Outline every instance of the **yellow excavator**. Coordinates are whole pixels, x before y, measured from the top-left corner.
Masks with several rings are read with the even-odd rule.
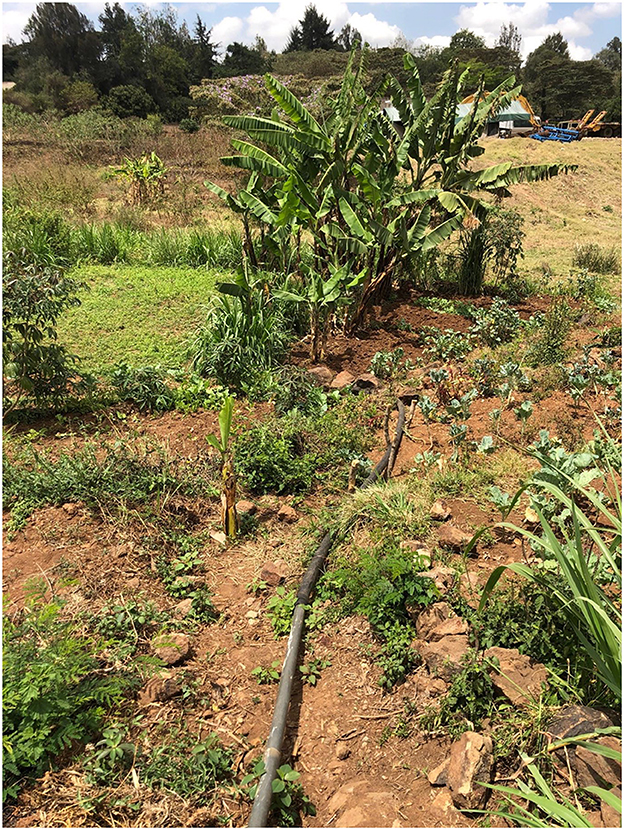
[[[601,111],[594,117],[595,110],[590,108],[580,120],[572,120],[558,123],[558,128],[571,129],[579,131],[579,138],[591,135],[597,137],[604,137],[608,138],[621,136],[621,122],[605,122],[604,119],[607,111]]]

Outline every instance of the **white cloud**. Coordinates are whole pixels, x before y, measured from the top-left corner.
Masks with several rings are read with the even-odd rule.
[[[229,16],[224,18],[212,28],[211,42],[220,44],[222,51],[225,51],[227,45],[240,38],[244,26],[243,21],[240,17],[233,17]]]
[[[436,35],[432,37],[424,36],[416,38],[413,42],[414,47],[424,46],[439,47],[444,48],[450,45],[451,37],[449,36]]]
[[[347,22],[362,35],[364,41],[369,43],[372,47],[382,47],[389,46],[401,32],[399,27],[377,19],[374,14],[370,13],[362,15],[356,12],[350,16]]]
[[[20,5],[19,9],[3,10],[2,15],[2,40],[4,44],[10,38],[17,42],[23,41],[22,32],[32,13],[35,11],[36,3],[27,3]]]
[[[523,58],[539,46],[547,36],[560,32],[568,42],[570,55],[575,60],[586,60],[592,57],[592,50],[577,43],[578,40],[592,35],[591,23],[594,19],[615,16],[621,12],[621,5],[617,3],[597,3],[581,7],[572,14],[560,17],[553,23],[548,22],[549,11],[556,10],[556,4],[551,5],[543,0],[530,0],[522,5],[497,2],[479,2],[472,6],[462,6],[455,20],[459,29],[466,28],[484,38],[487,46],[493,46],[503,24],[515,23],[523,39],[521,51]]]

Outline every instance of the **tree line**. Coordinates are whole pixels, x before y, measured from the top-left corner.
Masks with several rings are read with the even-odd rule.
[[[343,73],[349,50],[363,46],[363,36],[347,23],[338,34],[312,4],[307,7],[301,21],[292,29],[283,54],[270,51],[259,35],[251,47],[237,41],[224,46],[216,42],[198,14],[191,30],[170,6],[159,12],[145,7],[131,15],[117,3],[107,4],[99,18],[99,29],[71,3],[39,3],[25,26],[25,42],[3,45],[3,79],[17,84],[4,98],[30,112],[55,110],[67,115],[100,105],[121,117],[157,114],[167,121],[176,122],[187,117],[192,102],[188,90],[205,79],[265,74],[298,74],[319,78]],[[616,36],[589,61],[572,61],[566,40],[559,34],[550,35],[523,62],[521,58],[521,35],[513,23],[503,26],[495,46],[487,47],[483,39],[466,29],[454,34],[448,47],[421,46],[416,48],[401,34],[390,47],[370,51],[368,77],[372,86],[389,72],[401,79],[405,51],[413,54],[426,92],[432,92],[452,62],[469,71],[469,84],[476,89],[482,77],[489,90],[514,73],[539,116],[553,120],[580,117],[587,108],[606,109],[609,120],[621,119],[621,40]]]

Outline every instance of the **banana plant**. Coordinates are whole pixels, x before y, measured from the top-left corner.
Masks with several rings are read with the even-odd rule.
[[[236,479],[234,471],[232,454],[229,447],[229,443],[234,403],[234,397],[228,396],[225,400],[219,414],[220,439],[213,433],[206,436],[207,442],[221,454],[221,477],[222,481],[221,504],[222,510],[221,515],[223,528],[226,535],[231,538],[235,537],[238,531],[238,520],[236,508]]]
[[[364,276],[349,294],[349,312],[343,317],[347,331],[362,322],[367,307],[391,287],[392,281],[412,271],[416,257],[440,244],[466,223],[475,226],[489,209],[483,194],[508,195],[511,184],[541,180],[574,169],[573,165],[516,166],[506,163],[474,171],[470,162],[484,152],[477,142],[489,118],[519,94],[513,75],[490,94],[479,88],[469,113],[458,120],[456,107],[466,93],[467,73],[461,73],[456,65],[451,66],[430,101],[424,95],[414,58],[406,54],[407,87],[403,89],[394,78],[387,79],[369,96],[363,86],[368,52],[362,50],[359,65],[355,66],[355,52],[351,53],[339,95],[329,106],[322,124],[285,86],[268,74],[264,84],[277,105],[271,117],[225,116],[225,124],[246,132],[252,141],[232,140],[236,154],[221,159],[223,164],[251,171],[250,185],[238,194],[236,201],[281,251],[288,240],[297,249],[296,266],[304,283],[320,275],[324,281],[333,281],[336,268],[347,268]],[[400,136],[380,108],[381,97],[389,88],[406,130]],[[306,274],[300,267],[300,245],[304,233],[312,239],[315,268]]]

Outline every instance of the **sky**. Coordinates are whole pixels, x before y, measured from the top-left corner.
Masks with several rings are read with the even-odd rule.
[[[533,0],[524,3],[488,2],[465,3],[449,2],[341,2],[337,0],[315,0],[316,9],[330,20],[333,29],[337,32],[347,23],[358,30],[373,47],[389,46],[400,33],[416,45],[446,46],[456,31],[466,28],[483,37],[488,46],[493,46],[503,23],[514,22],[523,37],[522,52],[524,58],[550,34],[560,31],[567,40],[571,57],[576,60],[587,60],[615,36],[622,36],[622,6],[620,2],[548,2]],[[297,24],[310,0],[285,0],[285,2],[170,2],[180,18],[192,26],[198,14],[212,32],[212,40],[224,48],[233,41],[252,44],[257,35],[262,36],[270,49],[281,51],[286,44],[291,28]],[[10,38],[18,42],[23,39],[21,33],[37,3],[26,0],[2,3],[2,28],[3,42]],[[97,18],[105,6],[103,2],[78,2],[74,4],[98,26]],[[120,2],[129,13],[144,4],[158,10],[164,3],[149,1],[143,4]]]

